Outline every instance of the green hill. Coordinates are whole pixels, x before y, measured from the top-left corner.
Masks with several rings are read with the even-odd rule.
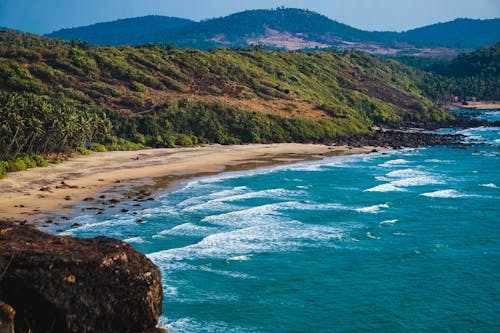
[[[380,33],[381,38],[392,39],[398,42],[407,42],[419,47],[448,47],[460,49],[475,48],[492,45],[500,41],[500,18],[482,20],[478,19],[457,19],[453,21],[443,23],[439,23],[399,33]]]
[[[83,27],[64,29],[49,34],[50,37],[69,40],[78,40],[87,42],[96,45],[107,45],[112,46],[125,45],[129,44],[134,45],[150,42],[149,37],[157,32],[169,29],[173,29],[193,23],[194,21],[178,18],[152,15],[143,17],[116,20],[111,22],[99,23]]]
[[[278,8],[270,10],[250,10],[223,17],[205,20],[199,22],[160,16],[150,16],[97,24],[85,27],[65,29],[51,33],[47,36],[69,40],[80,40],[95,45],[138,45],[150,43],[159,43],[206,50],[221,47],[231,48],[246,47],[253,45],[259,45],[269,49],[284,49],[288,50],[333,48],[341,50],[357,49],[373,53],[388,54],[399,53],[420,53],[424,55],[429,53],[428,48],[434,48],[433,54],[455,54],[454,49],[475,48],[494,44],[500,40],[500,19],[482,20],[458,19],[454,21],[432,25],[400,33],[390,32],[374,32],[364,31],[335,21],[323,15],[307,10],[288,8]],[[441,50],[442,46],[451,50]]]
[[[443,59],[427,58],[411,56],[395,57],[394,59],[407,65],[415,67],[432,74],[424,74],[421,81],[422,83],[421,88],[426,91],[428,96],[432,96],[434,100],[438,101],[444,96],[458,96],[460,100],[470,97],[475,97],[481,100],[500,100],[500,42],[490,47],[485,47],[469,53],[463,53],[452,59]]]
[[[5,30],[1,30],[0,38],[0,160],[31,153],[48,154],[74,150],[89,143],[106,145],[111,149],[126,149],[146,146],[163,147],[201,143],[330,142],[340,137],[371,133],[373,124],[440,120],[450,115],[437,107],[419,91],[418,72],[392,61],[385,63],[364,53],[323,51],[309,53],[268,51],[262,49],[201,51],[159,47],[94,47]]]

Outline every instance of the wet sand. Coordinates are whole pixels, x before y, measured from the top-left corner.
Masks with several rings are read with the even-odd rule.
[[[144,185],[154,189],[167,187],[172,181],[241,168],[249,169],[274,164],[292,163],[312,159],[319,159],[331,155],[354,154],[371,152],[375,147],[352,148],[345,146],[334,146],[288,143],[283,144],[239,145],[232,146],[212,145],[190,148],[151,149],[136,151],[94,153],[89,156],[80,156],[56,165],[51,165],[46,168],[37,168],[10,174],[0,182],[0,218],[34,222],[42,221],[54,216],[63,217],[71,213],[76,205],[87,199],[96,198],[97,194],[103,191],[110,193]]]

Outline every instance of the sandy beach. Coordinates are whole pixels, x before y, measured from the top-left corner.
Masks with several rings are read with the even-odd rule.
[[[213,145],[191,148],[152,149],[136,151],[95,153],[88,156],[80,156],[56,165],[51,165],[46,168],[37,168],[10,174],[0,182],[0,218],[23,220],[30,222],[40,221],[54,215],[60,217],[71,213],[75,206],[86,198],[91,198],[117,184],[123,186],[127,184],[140,185],[144,183],[153,184],[157,178],[170,176],[187,178],[205,174],[216,173],[244,165],[249,168],[275,164],[296,162],[311,159],[319,159],[329,155],[366,153],[372,151],[375,147],[352,148],[344,146],[333,146],[289,143],[291,144],[249,145],[228,146]]]
[[[447,109],[472,109],[470,110],[478,109],[491,110],[500,109],[500,101],[481,101],[477,102],[468,102],[466,106],[460,103],[453,103],[446,106]]]

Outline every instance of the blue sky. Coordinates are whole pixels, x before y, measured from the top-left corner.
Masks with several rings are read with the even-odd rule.
[[[434,23],[452,20],[459,17],[478,18],[487,18],[500,17],[500,0],[77,0],[0,0],[0,26],[38,33],[47,33],[61,28],[78,26],[123,18],[141,16],[152,14],[183,17],[197,20],[222,16],[247,9],[266,8],[274,8],[280,6],[311,9],[338,21],[366,30],[405,30]]]

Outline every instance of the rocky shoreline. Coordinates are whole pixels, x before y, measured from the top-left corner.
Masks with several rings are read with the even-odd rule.
[[[421,131],[386,130],[388,131],[378,131],[372,135],[355,136],[347,138],[341,138],[336,141],[335,144],[344,145],[348,145],[352,147],[371,146],[375,146],[395,149],[408,148],[416,148],[424,146],[436,146],[440,145],[458,147],[462,145],[461,140],[464,136],[460,135],[445,135],[419,132]]]
[[[156,328],[162,309],[162,301],[163,297],[160,271],[146,256],[133,249],[130,245],[118,240],[102,237],[91,239],[78,239],[70,237],[59,237],[47,234],[30,227],[2,221],[0,227],[0,332],[5,333],[19,332],[42,333],[55,332],[94,333],[149,333],[166,331]]]

